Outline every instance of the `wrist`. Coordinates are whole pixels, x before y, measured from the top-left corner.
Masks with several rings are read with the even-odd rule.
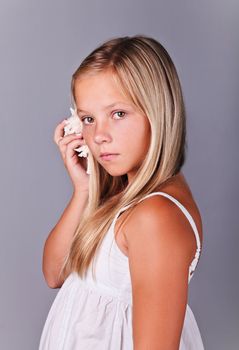
[[[78,189],[74,188],[73,191],[73,196],[82,196],[80,197],[84,196],[88,197],[89,191],[89,189]]]

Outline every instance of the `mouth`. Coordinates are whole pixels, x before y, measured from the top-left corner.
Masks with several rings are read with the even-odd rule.
[[[116,158],[119,154],[114,154],[106,153],[102,153],[100,156],[101,159],[106,160],[112,160]]]

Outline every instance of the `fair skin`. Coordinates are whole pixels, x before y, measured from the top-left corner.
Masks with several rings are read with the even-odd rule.
[[[196,248],[196,240],[191,226],[184,214],[176,205],[167,198],[155,195],[146,199],[139,203],[129,213],[123,212],[120,216],[118,224],[122,225],[118,235],[122,237],[124,251],[128,257],[130,273],[132,282],[133,300],[133,328],[134,350],[153,349],[178,350],[186,308],[188,293],[188,269],[195,254]],[[173,183],[159,190],[171,195],[182,203],[191,214],[195,221],[202,244],[202,223],[199,211],[182,174],[178,174]],[[117,231],[117,224],[115,230]]]
[[[132,285],[133,307],[133,330],[134,350],[174,350],[178,349],[186,308],[188,292],[188,269],[196,250],[196,240],[190,224],[180,209],[171,201],[167,198],[155,195],[146,199],[139,203],[131,210],[127,210],[121,214],[116,222],[115,231],[116,242],[119,248],[128,258]],[[83,137],[93,155],[109,174],[116,177],[127,173],[129,184],[133,179],[135,174],[146,154],[150,139],[150,128],[148,118],[139,112],[134,105],[121,94],[109,71],[95,75],[83,77],[76,82],[75,94],[77,109],[85,112],[77,112],[83,123]],[[189,211],[195,221],[202,243],[202,224],[200,214],[191,192],[181,171],[172,181],[160,189],[178,199]],[[99,156],[100,152],[118,153],[119,155],[110,161],[104,161]],[[109,105],[117,101],[122,101],[112,108],[105,109]]]
[[[76,82],[75,92],[75,96],[78,114],[83,123],[82,133],[86,143],[93,155],[111,176],[118,176],[127,173],[129,184],[133,178],[143,159],[148,149],[150,138],[150,125],[147,117],[139,112],[133,104],[121,94],[112,78],[112,74],[103,72],[96,75],[83,77]],[[105,161],[100,158],[100,152],[118,153],[119,155],[111,161]],[[107,109],[107,107],[117,101],[121,101],[113,107]]]

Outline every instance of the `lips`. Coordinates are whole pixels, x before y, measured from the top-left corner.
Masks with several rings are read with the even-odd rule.
[[[115,153],[102,153],[101,152],[100,157],[105,156],[114,155],[118,155]]]
[[[116,159],[119,154],[113,154],[107,153],[109,154],[103,154],[99,157],[104,161],[112,161]]]

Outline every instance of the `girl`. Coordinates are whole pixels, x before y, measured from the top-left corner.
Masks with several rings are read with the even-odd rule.
[[[202,241],[202,223],[198,208],[181,169],[185,161],[186,132],[184,103],[180,83],[174,64],[164,47],[155,39],[141,35],[112,38],[98,47],[86,57],[73,75],[71,89],[74,106],[83,125],[81,135],[72,134],[63,137],[64,121],[55,128],[54,141],[58,145],[65,166],[73,183],[73,194],[70,202],[45,242],[43,257],[43,271],[48,287],[60,289],[49,312],[40,340],[40,350],[200,350],[204,349],[199,329],[192,311],[187,303],[188,287],[200,257]],[[88,159],[92,172],[89,176],[86,172],[86,159],[79,158],[74,149],[85,144],[89,149]]]

